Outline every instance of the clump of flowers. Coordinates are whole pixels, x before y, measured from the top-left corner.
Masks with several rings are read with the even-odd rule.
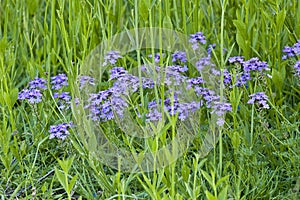
[[[68,86],[68,76],[67,78],[66,74],[59,74],[56,76],[54,76],[50,78],[51,80],[52,89],[57,90],[61,89],[64,86]]]
[[[32,104],[38,103],[42,101],[42,94],[40,90],[38,89],[23,89],[20,93],[19,91],[18,99],[21,100],[28,100],[29,103]]]
[[[106,66],[110,64],[110,65],[114,65],[120,57],[121,58],[123,57],[121,56],[119,51],[110,51],[108,52],[107,52],[104,58],[104,61],[103,66]]]
[[[190,38],[189,42],[192,43],[192,47],[195,51],[196,50],[199,48],[199,43],[202,44],[206,44],[206,40],[205,37],[202,32],[198,32],[194,34],[192,34],[191,33]]]
[[[268,96],[263,92],[259,92],[249,95],[250,99],[247,103],[250,104],[256,104],[261,108],[269,109],[270,108],[267,102],[268,98]]]
[[[69,130],[73,124],[72,123],[72,122],[68,123],[64,123],[56,125],[51,125],[49,131],[50,134],[49,139],[57,138],[58,139],[65,140],[68,135],[70,134]]]
[[[295,75],[300,77],[300,60],[299,60],[295,63],[294,67]]]
[[[300,55],[300,40],[298,40],[294,45],[290,47],[291,46],[285,46],[282,52],[285,54],[282,57],[283,60],[286,60],[288,58],[295,57]]]
[[[285,60],[289,58],[295,58],[300,55],[300,40],[298,40],[294,45],[290,47],[291,46],[285,46],[282,52],[285,54],[282,57],[283,60]],[[296,61],[293,67],[294,72],[295,76],[296,76],[300,77],[300,60]]]

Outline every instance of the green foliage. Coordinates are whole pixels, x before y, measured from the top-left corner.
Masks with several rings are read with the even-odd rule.
[[[272,0],[229,0],[225,1],[181,0],[164,1],[152,0],[83,0],[79,1],[19,0],[0,0],[0,165],[0,196],[4,199],[123,199],[261,199],[300,199],[300,136],[299,129],[300,97],[299,80],[292,73],[293,62],[281,60],[283,47],[293,45],[300,36],[300,1]],[[147,26],[170,28],[186,34],[202,31],[207,38],[208,44],[217,43],[214,52],[215,64],[222,69],[230,66],[226,62],[230,56],[243,55],[246,59],[257,57],[269,63],[272,79],[253,81],[248,88],[234,88],[224,93],[233,107],[233,112],[227,114],[225,126],[218,144],[205,158],[200,158],[198,148],[201,142],[195,140],[181,158],[170,165],[155,171],[131,174],[109,168],[92,157],[81,142],[79,136],[72,132],[71,137],[63,141],[49,140],[49,128],[52,124],[72,119],[70,115],[63,116],[57,109],[49,91],[45,96],[45,101],[38,105],[30,105],[17,100],[18,92],[27,86],[28,81],[38,76],[49,80],[50,75],[66,72],[70,80],[68,90],[74,95],[76,91],[74,82],[80,72],[79,68],[90,52],[102,41],[125,29]],[[268,96],[271,109],[262,111],[246,103],[249,94],[258,91],[265,91]],[[154,152],[161,145],[166,143],[166,130],[162,130],[159,137],[150,139],[143,144]],[[125,135],[112,135],[115,141],[124,140],[127,146],[136,145]],[[114,134],[114,126],[105,134]],[[228,49],[224,54],[222,47]]]

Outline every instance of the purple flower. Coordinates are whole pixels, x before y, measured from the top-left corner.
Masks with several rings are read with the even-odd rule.
[[[295,75],[300,77],[300,60],[299,60],[295,63],[294,67]]]
[[[29,103],[34,104],[34,103],[38,103],[42,101],[42,95],[40,90],[36,89],[23,89],[18,95],[18,99],[21,100],[27,99]]]
[[[197,32],[194,34],[190,34],[190,38],[189,42],[192,43],[192,48],[195,50],[199,48],[199,43],[204,44],[206,44],[206,41],[205,37],[202,32]]]
[[[64,123],[56,125],[51,125],[49,131],[48,131],[50,134],[49,139],[57,138],[58,139],[62,139],[62,140],[66,139],[66,137],[70,134],[68,130],[72,125],[72,122],[68,123]]]
[[[46,88],[47,81],[45,79],[36,77],[35,79],[29,82],[29,88],[32,89],[46,89],[47,87]]]
[[[197,85],[203,84],[204,82],[204,81],[201,77],[197,77],[195,78],[191,78],[186,81],[188,84],[187,89],[189,89]]]
[[[52,86],[52,89],[57,90],[61,89],[64,86],[68,86],[68,77],[64,74],[59,74],[56,76],[51,77],[51,82],[50,82]]]
[[[207,88],[196,86],[194,88],[196,94],[201,97],[206,101],[206,104],[208,108],[211,107],[211,103],[215,101],[217,101],[221,98],[217,95],[216,95],[214,91]]]
[[[211,61],[211,57],[209,56],[205,57],[204,57],[200,59],[200,60],[196,62],[196,67],[199,72],[200,72],[202,71],[204,67],[209,66],[213,67],[215,66]]]
[[[259,92],[249,95],[250,99],[247,103],[250,104],[256,104],[263,108],[269,109],[270,108],[268,104],[267,105],[268,96],[263,92]]]
[[[218,115],[220,117],[224,115],[227,111],[232,111],[232,107],[230,103],[220,102],[214,102],[213,104],[211,113],[214,114]]]
[[[244,57],[242,56],[233,56],[235,57],[230,57],[228,60],[229,63],[237,63],[242,64],[244,61]]]
[[[240,78],[238,74],[237,76],[237,82],[234,84],[239,87],[240,87],[248,83],[246,82],[251,80],[251,77],[249,72],[248,72],[243,72],[240,76]]]
[[[156,109],[151,109],[146,115],[146,122],[151,122],[160,121],[162,118],[162,114],[155,108]]]
[[[154,81],[152,79],[148,78],[142,77],[142,85],[144,89],[149,88],[151,89],[154,88]]]
[[[109,64],[114,65],[120,57],[121,58],[123,57],[121,56],[119,51],[110,51],[108,52],[107,53],[104,58],[104,61],[103,65],[106,66]]]
[[[172,62],[177,62],[177,61],[185,63],[186,61],[187,63],[186,53],[181,51],[177,51],[173,53],[172,56]]]
[[[216,45],[217,44],[210,44],[208,47],[207,52],[209,56],[211,56],[212,50],[215,49]]]
[[[70,108],[71,100],[71,95],[70,97],[69,92],[61,92],[63,93],[58,94],[60,93],[54,93],[53,96],[55,99],[58,99],[57,105],[58,103],[58,108],[62,110],[66,109],[66,110]]]
[[[171,66],[167,66],[167,71],[173,71],[180,72],[184,72],[188,71],[188,67],[186,65],[182,66],[178,65],[173,65]]]
[[[120,77],[128,74],[128,72],[122,67],[115,67],[111,69],[110,72],[110,80],[114,79],[118,79]]]
[[[89,76],[80,76],[80,88],[82,89],[86,84],[95,85],[95,79]]]
[[[288,59],[286,58],[298,56],[300,55],[300,40],[298,40],[297,43],[296,43],[292,46],[293,47],[285,46],[282,52],[285,54],[282,57],[283,60]]]
[[[112,87],[107,90],[98,92],[97,94],[91,94],[89,100],[89,104],[85,107],[90,110],[90,114],[89,116],[92,120],[97,121],[105,121],[110,120],[114,118],[114,113],[118,114],[119,117],[123,117],[123,113],[125,108],[128,106],[126,100],[122,98],[122,96],[120,92],[124,92],[122,90],[118,90],[117,91],[115,87]]]
[[[224,75],[224,84],[226,85],[230,85],[232,82],[232,77],[230,73],[227,69],[224,69],[223,73]]]
[[[160,62],[160,53],[156,53],[155,55],[154,53],[154,62],[156,63]],[[148,57],[151,58],[152,58],[152,54],[149,54]],[[164,55],[166,54],[162,53],[162,57],[166,56]]]
[[[257,57],[253,57],[255,58],[252,58],[248,60],[243,62],[242,65],[243,63],[243,68],[245,72],[255,71],[270,70],[268,67],[268,64],[266,62],[260,61]]]

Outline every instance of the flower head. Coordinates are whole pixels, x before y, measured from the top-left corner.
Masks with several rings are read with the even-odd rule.
[[[114,50],[107,52],[107,53],[104,58],[104,61],[103,65],[106,66],[109,64],[114,65],[120,57],[121,58],[123,57],[121,56],[119,51],[113,51]]]
[[[51,77],[51,82],[50,82],[52,86],[52,89],[57,90],[61,89],[64,86],[68,86],[68,76],[67,78],[66,74],[59,74],[56,76]]]
[[[155,53],[154,56],[154,62],[156,63],[160,62],[160,53]],[[151,58],[152,58],[152,54],[149,54],[148,57]],[[162,53],[162,57],[166,56],[164,55],[166,54]]]
[[[48,131],[50,134],[49,139],[57,138],[58,139],[62,139],[62,140],[66,139],[66,137],[70,134],[68,130],[72,125],[72,122],[68,123],[64,123],[56,125],[51,125],[49,131]]]
[[[21,100],[27,99],[29,103],[34,104],[34,103],[38,103],[42,101],[42,95],[40,90],[36,89],[23,89],[18,95],[18,99]]]
[[[250,99],[247,103],[250,104],[256,104],[263,108],[269,109],[270,108],[268,104],[267,105],[268,96],[263,92],[259,92],[249,95]]]
[[[172,56],[172,62],[176,62],[178,61],[183,63],[187,62],[186,52],[181,51],[177,51],[173,53]]]
[[[197,32],[194,34],[190,34],[190,38],[189,42],[192,43],[192,48],[195,50],[199,48],[199,43],[204,44],[206,44],[206,41],[205,37],[202,32]]]
[[[300,77],[300,60],[299,60],[295,63],[294,67],[295,75]]]
[[[266,62],[260,61],[257,57],[253,57],[255,58],[252,58],[248,60],[243,62],[242,65],[243,63],[243,68],[245,72],[256,71],[269,70],[268,65]]]
[[[281,51],[285,54],[282,57],[283,60],[285,60],[290,57],[292,57],[299,56],[300,54],[300,40],[298,40],[297,43],[295,43],[292,47],[288,46],[285,46],[283,50]]]
[[[47,81],[45,79],[36,77],[35,79],[29,82],[29,88],[32,89],[46,89],[47,87],[46,88]]]

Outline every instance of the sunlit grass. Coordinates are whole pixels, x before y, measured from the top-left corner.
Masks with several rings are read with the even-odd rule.
[[[300,2],[280,0],[272,1],[235,1],[231,0],[217,1],[190,0],[186,1],[115,0],[109,1],[66,1],[32,0],[24,1],[14,0],[10,1],[0,0],[0,142],[0,194],[3,199],[71,199],[209,199],[300,199],[300,152],[299,139],[300,81],[292,72],[294,60],[282,60],[282,49],[286,46],[292,46],[300,37]],[[72,120],[71,114],[65,115],[57,109],[49,84],[42,103],[33,105],[17,100],[18,92],[27,86],[29,81],[37,77],[42,77],[50,83],[50,77],[62,73],[68,74],[69,85],[65,90],[76,96],[76,81],[80,73],[80,68],[91,51],[101,42],[126,29],[149,26],[173,29],[187,35],[200,31],[206,36],[207,44],[217,44],[211,56],[218,69],[229,68],[234,72],[239,71],[227,62],[228,57],[242,55],[247,60],[255,56],[269,64],[271,78],[259,77],[246,87],[235,87],[224,92],[233,107],[233,112],[228,113],[220,141],[212,151],[204,158],[199,156],[199,147],[202,142],[196,139],[182,157],[170,165],[156,171],[131,174],[116,170],[104,165],[90,156],[82,144],[76,140],[76,129],[70,133],[71,137],[65,140],[49,140],[49,129],[51,125],[58,124]],[[254,106],[246,104],[249,95],[261,91],[265,92],[269,98],[270,109],[261,111]],[[114,126],[107,132],[113,134]],[[63,169],[70,163],[70,168]]]

